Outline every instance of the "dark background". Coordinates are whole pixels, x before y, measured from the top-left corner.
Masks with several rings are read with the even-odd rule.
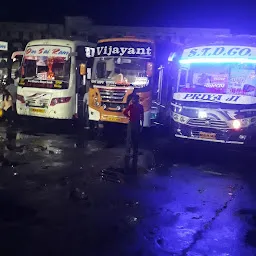
[[[56,23],[64,23],[64,16],[87,16],[93,20],[95,24],[106,25],[151,26],[181,27],[230,28],[235,33],[256,33],[256,26],[254,25],[256,20],[256,3],[252,0],[239,0],[235,1],[225,0],[197,0],[160,0],[155,1],[143,0],[122,0],[96,0],[92,1],[80,0],[67,1],[63,0],[46,0],[42,1],[30,0],[24,1],[4,1],[0,9],[0,21]]]

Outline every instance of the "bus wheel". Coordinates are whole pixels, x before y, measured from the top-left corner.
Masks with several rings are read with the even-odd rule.
[[[168,127],[169,135],[169,140],[171,141],[175,141],[176,140],[175,133],[174,125],[174,121],[170,119],[170,123]]]
[[[79,128],[88,129],[88,130],[90,129],[89,122],[88,107],[86,103],[83,103],[79,112],[77,123],[77,124]]]

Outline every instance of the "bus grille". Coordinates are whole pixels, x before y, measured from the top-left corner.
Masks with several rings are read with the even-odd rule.
[[[190,119],[188,123],[187,124],[191,126],[200,127],[205,127],[219,129],[225,129],[229,128],[226,122],[225,121],[217,120],[211,120],[195,119]]]
[[[126,91],[120,90],[106,90],[102,89],[101,91],[100,89],[100,94],[102,101],[109,102],[122,102],[125,95]]]
[[[48,106],[49,100],[47,99],[39,99],[41,100],[33,99],[29,99],[31,100],[27,100],[26,103],[30,106],[34,106],[41,107]]]

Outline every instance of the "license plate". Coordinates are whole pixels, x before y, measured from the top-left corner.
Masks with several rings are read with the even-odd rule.
[[[104,117],[105,121],[114,122],[119,122],[120,120],[120,118],[118,117],[108,116],[106,116]]]
[[[216,134],[214,133],[200,132],[199,135],[200,138],[205,139],[214,139],[215,141],[216,137]]]
[[[30,111],[34,113],[45,113],[45,109],[34,108],[30,108]]]

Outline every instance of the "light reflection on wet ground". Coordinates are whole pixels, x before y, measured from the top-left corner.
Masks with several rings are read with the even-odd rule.
[[[256,213],[253,165],[255,157],[253,151],[243,152],[214,146],[210,149],[204,146],[193,145],[167,146],[168,141],[163,137],[157,140],[151,139],[151,144],[144,138],[138,164],[138,177],[123,174],[123,149],[122,142],[109,148],[105,139],[90,137],[86,132],[70,133],[43,132],[21,128],[9,130],[7,135],[5,127],[0,127],[2,166],[0,174],[0,233],[2,241],[0,248],[1,255],[151,255],[256,255],[256,246],[254,238],[256,227]]]

